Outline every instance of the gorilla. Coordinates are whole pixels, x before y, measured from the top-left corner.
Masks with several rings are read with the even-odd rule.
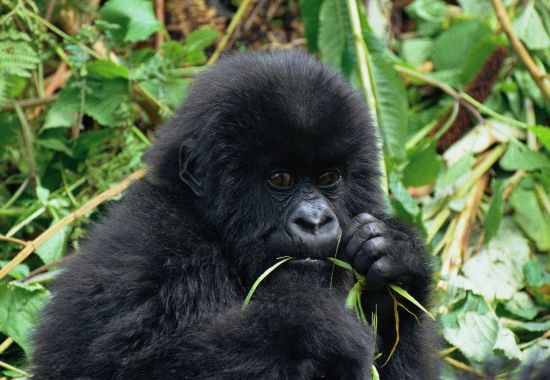
[[[418,320],[403,308],[398,309],[399,343],[391,354],[397,337],[393,300],[386,284],[398,283],[424,305],[429,304],[432,272],[422,238],[416,231],[390,215],[380,183],[379,146],[364,100],[339,74],[302,52],[265,52],[229,56],[197,77],[183,105],[163,128],[145,157],[147,175],[132,184],[125,195],[91,231],[87,240],[57,278],[43,321],[34,336],[33,375],[37,379],[370,379],[373,362],[382,379],[435,379],[438,373],[436,340],[433,324],[417,311]],[[354,274],[333,265],[325,258],[337,256],[367,278],[361,301],[368,318],[376,314],[376,330],[359,320],[345,305],[346,294],[355,282]],[[259,286],[245,308],[242,303],[254,282],[280,258],[289,256],[293,259],[279,266]],[[399,299],[409,310],[419,311],[406,300]]]

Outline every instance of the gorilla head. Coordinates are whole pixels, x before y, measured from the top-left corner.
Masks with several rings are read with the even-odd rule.
[[[197,216],[230,251],[245,282],[252,281],[281,256],[294,256],[293,264],[311,270],[329,266],[321,257],[334,256],[341,231],[353,216],[366,209],[375,214],[384,208],[379,183],[378,161],[380,154],[367,109],[361,97],[336,73],[309,56],[298,52],[275,52],[271,53],[239,55],[227,58],[196,79],[185,102],[167,127],[162,129],[157,142],[147,156],[153,182],[187,193]]]

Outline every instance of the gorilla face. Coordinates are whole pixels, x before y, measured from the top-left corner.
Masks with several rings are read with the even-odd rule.
[[[157,144],[157,152],[179,150],[179,176],[172,186],[186,185],[194,194],[194,206],[198,214],[222,243],[245,281],[253,281],[282,255],[296,258],[287,265],[315,272],[322,270],[329,274],[332,267],[324,258],[335,255],[339,236],[351,217],[364,210],[383,210],[379,183],[377,142],[363,100],[341,77],[304,54],[293,52],[277,52],[271,56],[248,54],[227,58],[197,78],[186,102],[172,123],[177,125],[164,129],[164,139],[171,147]],[[173,170],[174,163],[156,158],[152,162],[164,162],[155,169],[163,180],[171,176],[168,170]]]

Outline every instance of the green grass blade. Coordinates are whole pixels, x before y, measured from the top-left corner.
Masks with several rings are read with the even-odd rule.
[[[424,312],[432,319],[435,320],[435,317],[425,308],[408,292],[404,289],[394,284],[389,284],[389,287],[397,293],[415,305]]]
[[[288,261],[293,259],[293,257],[285,257],[280,261],[278,262],[266,270],[254,283],[247,295],[244,301],[243,308],[247,306],[248,305],[250,301],[252,296],[262,281],[279,266]]]
[[[340,267],[346,270],[351,271],[353,270],[350,264],[341,260],[331,257],[327,257],[327,260],[335,265]]]

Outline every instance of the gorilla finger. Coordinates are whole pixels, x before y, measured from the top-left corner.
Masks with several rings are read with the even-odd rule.
[[[391,257],[387,256],[383,256],[378,260],[373,263],[367,273],[366,277],[366,281],[367,289],[374,291],[379,291],[390,282],[394,282],[403,275],[403,273],[400,266],[395,265]]]
[[[370,222],[370,223],[363,225],[352,237],[345,248],[346,257],[348,260],[348,262],[352,262],[354,258],[357,253],[361,248],[365,242],[371,239],[382,236],[383,232],[385,231],[386,227],[382,222]]]
[[[361,213],[353,218],[348,226],[345,230],[342,240],[343,245],[347,244],[348,242],[353,236],[364,224],[375,221],[379,221],[375,217],[367,213]]]
[[[383,255],[387,247],[387,243],[385,237],[375,237],[366,241],[362,244],[358,253],[354,258],[352,266],[359,273],[363,275],[367,274],[372,264]]]

